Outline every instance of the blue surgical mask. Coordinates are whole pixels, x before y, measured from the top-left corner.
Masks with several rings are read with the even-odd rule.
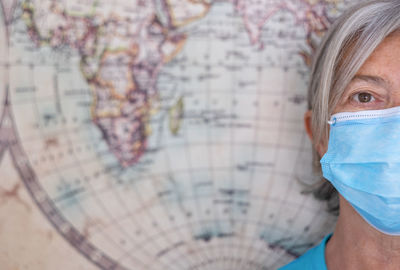
[[[392,235],[400,235],[400,106],[389,109],[339,113],[332,116],[329,122],[330,130],[328,150],[321,160],[321,164],[324,177],[329,180],[338,191],[371,226],[384,233]]]

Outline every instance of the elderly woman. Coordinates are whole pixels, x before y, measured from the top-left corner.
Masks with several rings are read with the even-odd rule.
[[[349,10],[336,21],[324,39],[316,56],[313,68],[309,91],[309,110],[305,115],[306,130],[312,140],[316,156],[320,162],[323,175],[338,191],[340,211],[336,227],[332,235],[325,237],[321,243],[293,262],[280,269],[327,269],[331,270],[360,269],[400,269],[400,0],[384,0],[363,2]]]

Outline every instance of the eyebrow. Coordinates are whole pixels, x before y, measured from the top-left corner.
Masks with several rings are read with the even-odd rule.
[[[360,80],[375,84],[376,85],[381,86],[388,89],[391,88],[392,84],[388,81],[383,78],[378,76],[366,75],[355,75],[352,80],[352,81],[356,80]]]

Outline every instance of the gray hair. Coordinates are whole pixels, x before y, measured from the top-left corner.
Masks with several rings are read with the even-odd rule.
[[[370,55],[385,38],[395,32],[400,31],[400,0],[384,0],[380,1],[365,1],[354,6],[341,15],[334,23],[326,34],[315,56],[313,64],[308,92],[308,108],[312,110],[311,123],[314,150],[313,155],[313,166],[315,172],[322,176],[321,167],[319,161],[321,158],[315,150],[317,145],[328,141],[329,129],[327,122],[347,86],[360,68]],[[324,180],[319,183],[314,191],[314,195],[319,198],[330,201],[330,210],[337,210],[338,206],[337,198],[337,194],[335,190],[328,181]]]

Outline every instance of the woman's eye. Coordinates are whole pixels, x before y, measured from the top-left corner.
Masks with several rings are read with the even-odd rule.
[[[375,99],[372,95],[368,93],[362,92],[363,93],[358,93],[354,95],[353,96],[353,100],[357,101],[355,102],[364,103],[368,103],[375,100]]]

